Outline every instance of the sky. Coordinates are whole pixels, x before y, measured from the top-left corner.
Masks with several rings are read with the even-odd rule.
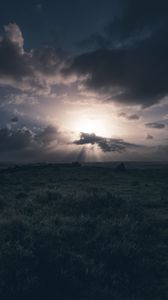
[[[168,7],[167,0],[144,0],[140,1],[126,0],[84,0],[26,1],[6,1],[0,2],[0,162],[65,162],[80,161],[84,162],[103,161],[166,161],[168,148]]]

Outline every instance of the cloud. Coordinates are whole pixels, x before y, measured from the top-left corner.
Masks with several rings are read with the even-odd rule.
[[[145,126],[149,128],[156,129],[164,129],[165,128],[165,124],[156,122],[152,122],[150,123],[146,123]]]
[[[115,18],[104,27],[103,33],[95,35],[99,42],[91,49],[74,57],[72,64],[63,71],[65,76],[69,76],[76,75],[82,83],[85,89],[92,90],[102,95],[102,97],[106,96],[106,101],[135,105],[139,104],[143,107],[148,107],[160,102],[164,97],[168,95],[168,84],[167,80],[168,74],[168,42],[167,38],[168,32],[168,22],[167,15],[168,3],[164,0],[158,1],[154,0],[144,1],[144,0],[136,2],[132,0],[121,1],[122,10],[119,16]],[[94,37],[94,46],[95,44],[95,36]]]
[[[119,116],[131,121],[139,120],[140,118],[140,116],[136,114],[130,114],[130,115],[123,112],[122,112],[118,114],[120,115]]]
[[[59,139],[59,143],[60,141],[61,134],[58,129],[58,128],[55,127],[50,125],[51,126],[48,126],[36,133],[35,137],[34,135],[34,139],[39,145],[43,146],[47,146],[50,145],[51,142],[55,142],[56,144],[58,141],[58,137]]]
[[[126,47],[142,41],[156,34],[157,30],[159,29],[167,23],[167,13],[168,5],[166,0],[162,0],[158,2],[157,0],[152,0],[144,1],[146,0],[139,1],[135,4],[134,0],[118,0],[118,5],[119,11],[113,16],[112,20],[107,23],[104,27],[101,32],[97,32],[92,34],[87,38],[79,43],[83,46],[90,47],[90,49],[97,48],[104,48],[108,47],[117,48]]]
[[[104,152],[122,152],[130,148],[135,148],[139,146],[137,145],[126,142],[125,141],[121,139],[107,138],[95,135],[94,133],[91,134],[82,132],[79,140],[75,140],[73,143],[77,145],[84,145],[88,144],[93,145],[98,145],[100,149]]]
[[[147,133],[146,139],[149,140],[153,140],[154,138],[152,135],[148,134]]]
[[[167,72],[168,74],[168,42],[167,38],[168,32],[168,21],[166,17],[166,13],[168,6],[167,1],[161,0],[161,2],[149,0],[146,5],[146,1],[139,1],[137,5],[131,0],[120,0],[121,11],[119,15],[105,25],[101,33],[96,33],[89,40],[100,40],[91,50],[82,52],[78,55],[74,53],[72,57],[63,49],[47,46],[27,51],[24,48],[24,39],[20,28],[16,23],[11,23],[4,27],[4,35],[0,37],[0,84],[5,86],[11,86],[22,91],[37,94],[50,94],[52,85],[64,85],[73,87],[77,87],[75,92],[86,93],[92,92],[102,97],[102,101],[122,103],[128,105],[140,105],[143,107],[151,106],[159,102],[168,95]],[[138,120],[138,116],[135,114],[128,116],[129,120]]]
[[[64,66],[67,56],[65,52],[61,49],[52,47],[42,47],[38,49],[34,49],[29,51],[24,51],[24,39],[21,31],[18,25],[14,23],[11,23],[4,27],[4,35],[0,37],[0,84],[3,86],[10,86],[23,91],[40,92],[49,92],[51,85],[61,81],[60,69]]]
[[[107,138],[95,135],[96,134],[81,133],[80,139],[71,142],[71,136],[60,131],[57,127],[49,126],[42,128],[31,129],[25,126],[20,128],[12,127],[14,128],[8,127],[0,128],[0,153],[1,161],[26,162],[38,162],[50,161],[54,162],[59,161],[65,161],[69,162],[77,160],[87,161],[91,156],[94,161],[96,158],[91,151],[97,149],[95,146],[100,148],[105,159],[112,159],[112,157],[118,159],[134,160],[139,159],[143,160],[148,159],[150,160],[155,159],[166,159],[167,151],[167,145],[152,146],[146,147],[142,145],[132,144],[121,139]],[[86,145],[90,145],[90,147],[85,147]]]
[[[29,129],[25,128],[15,130],[7,128],[1,128],[0,131],[0,152],[5,152],[18,151],[30,148],[32,146],[33,142],[33,134]]]
[[[168,4],[166,0],[156,1],[149,0],[149,1],[142,0],[135,4],[134,0],[119,0],[120,13],[104,26],[101,32],[96,32],[89,37],[90,43],[93,41],[94,45],[89,51],[81,51],[77,54],[73,53],[72,57],[63,49],[47,46],[36,49],[28,50],[24,50],[24,38],[20,28],[16,23],[10,23],[4,27],[4,34],[0,38],[0,84],[13,87],[21,90],[25,92],[28,91],[37,94],[51,94],[51,86],[65,84],[77,90],[74,92],[92,92],[102,97],[102,101],[121,103],[128,105],[140,105],[143,107],[148,107],[160,102],[168,93],[167,75],[168,71],[168,23],[167,14]],[[128,116],[128,120],[139,120],[137,115]],[[41,3],[37,3],[35,6],[41,8]]]
[[[13,43],[12,44],[17,46],[21,53],[25,52],[24,51],[23,49],[24,41],[21,30],[20,29],[18,25],[14,23],[9,23],[8,25],[4,26],[5,33],[4,42],[6,38],[6,41]]]
[[[46,76],[55,76],[60,70],[64,66],[65,62],[66,54],[61,48],[57,48],[47,47],[48,46],[41,48],[32,50],[31,53],[32,59],[32,63],[34,67],[34,71],[35,70]]]
[[[48,126],[44,128],[34,131],[24,126],[20,128],[11,129],[13,128],[0,128],[0,152],[9,152],[18,151],[20,152],[26,150],[36,151],[40,151],[44,152],[47,151],[54,143],[54,145],[59,144],[59,145],[64,143],[63,134],[58,129],[58,128],[52,126]]]
[[[30,75],[31,75],[31,69],[28,64],[27,59],[28,59],[27,55],[24,54],[23,43],[23,37],[21,32],[19,28],[16,24],[10,24],[4,27],[5,33],[4,37],[0,37],[0,82],[5,83],[3,84],[8,83],[14,81],[18,81],[22,79],[22,77],[26,77]]]
[[[70,133],[60,131],[57,127],[50,125],[42,128],[33,127],[33,129],[23,126],[19,128],[13,127],[6,127],[0,128],[0,157],[1,161],[6,162],[4,161],[21,162],[60,162],[65,161],[69,162],[76,161],[79,154],[77,147],[73,144],[69,143],[71,138]]]
[[[149,0],[147,1],[143,0],[136,3],[132,0],[120,0],[121,12],[119,16],[117,16],[110,22],[105,26],[104,31],[107,37],[113,39],[113,43],[117,44],[117,46],[123,43],[128,44],[146,39],[151,36],[154,35],[159,28],[167,23],[167,11],[168,5],[166,0],[162,0],[158,2],[157,0]]]
[[[11,118],[11,122],[13,123],[17,123],[19,120],[17,116],[15,116]]]

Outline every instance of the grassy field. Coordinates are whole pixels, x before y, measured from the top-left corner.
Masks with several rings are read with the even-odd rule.
[[[137,170],[132,169],[125,172],[117,172],[109,168],[92,166],[75,167],[75,166],[46,165],[41,166],[22,166],[0,171],[0,300],[118,300],[168,300],[168,168]]]

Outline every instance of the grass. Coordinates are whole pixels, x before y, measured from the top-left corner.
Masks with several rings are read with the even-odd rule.
[[[168,228],[168,205],[167,192],[168,184],[167,179],[168,169],[147,170],[133,170],[123,173],[118,173],[108,168],[86,167],[65,167],[48,165],[37,167],[20,167],[0,172],[0,294],[2,300],[50,300],[54,299],[63,300],[77,299],[82,300],[163,300],[168,298],[168,244],[167,240]]]

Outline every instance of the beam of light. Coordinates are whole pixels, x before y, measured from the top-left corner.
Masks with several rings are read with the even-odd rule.
[[[101,160],[101,151],[97,145],[87,145],[80,147],[80,148],[79,152],[77,156],[77,161],[86,162],[94,162],[92,161],[100,162]]]

